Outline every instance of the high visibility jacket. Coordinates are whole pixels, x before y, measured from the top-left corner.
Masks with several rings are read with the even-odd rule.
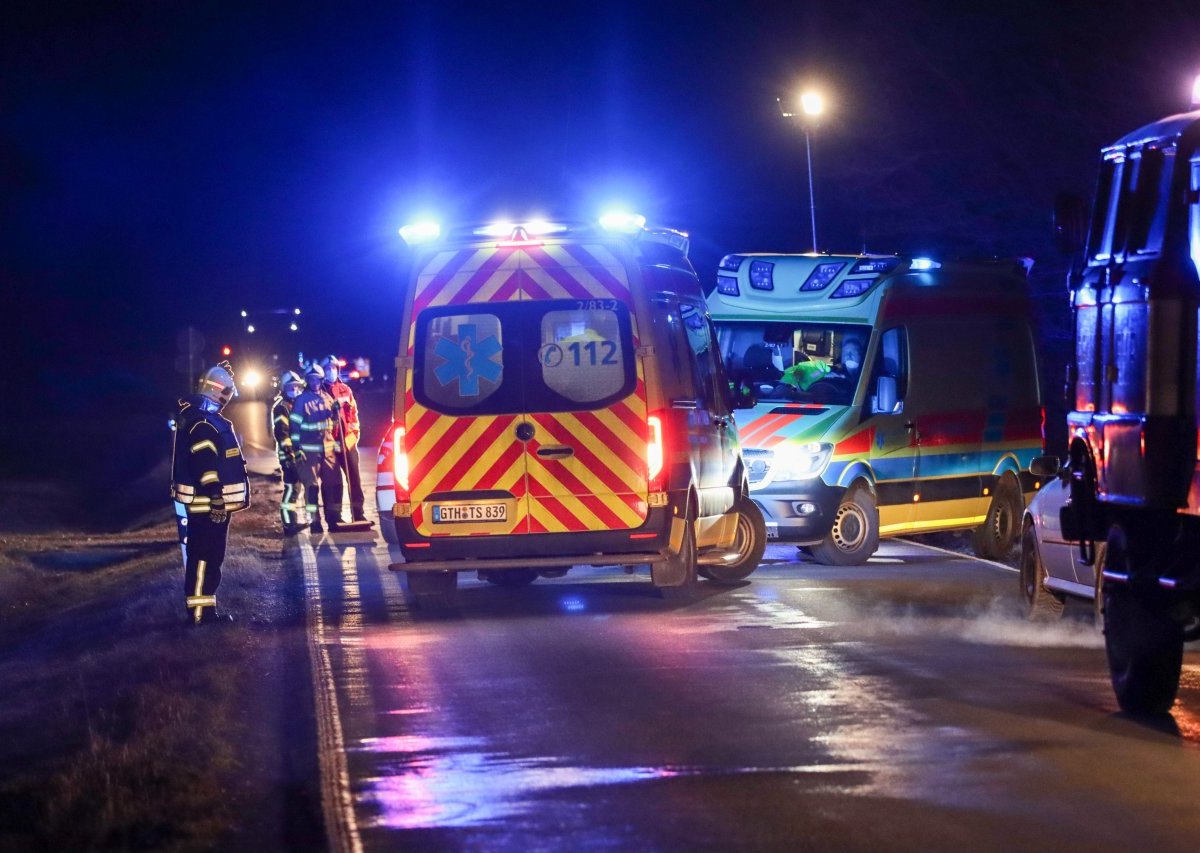
[[[233,513],[249,505],[249,490],[245,462],[231,423],[219,413],[215,403],[199,395],[180,401],[181,408],[176,417],[172,467],[172,497],[185,506],[188,514],[205,514],[216,508]]]
[[[293,409],[293,401],[279,394],[273,401],[271,413],[272,430],[280,463],[290,463],[296,455],[295,447],[292,441],[290,416]]]
[[[334,383],[324,383],[322,387],[338,404],[338,412],[340,420],[340,428],[336,437],[339,441],[339,451],[343,445],[347,449],[352,449],[358,445],[361,430],[357,405],[352,389],[340,380]]]
[[[333,464],[337,447],[334,431],[335,427],[334,399],[321,389],[314,391],[306,390],[295,399],[289,418],[291,426],[291,440],[294,447],[298,447],[308,456],[314,459],[324,456]]]

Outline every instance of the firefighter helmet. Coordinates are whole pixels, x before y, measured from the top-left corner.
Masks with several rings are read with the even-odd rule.
[[[333,355],[329,355],[321,359],[320,364],[325,372],[325,380],[331,383],[337,382],[339,377],[340,369],[340,364],[338,358]]]
[[[218,364],[207,369],[201,376],[197,385],[197,392],[220,407],[224,407],[232,399],[238,395],[232,368],[228,361],[223,361]]]
[[[280,378],[280,384],[282,395],[287,399],[293,399],[299,395],[303,390],[305,386],[305,382],[304,378],[294,371],[288,370],[283,373]]]
[[[324,370],[315,360],[307,369],[305,373],[305,382],[310,390],[316,391],[324,380],[325,374]]]

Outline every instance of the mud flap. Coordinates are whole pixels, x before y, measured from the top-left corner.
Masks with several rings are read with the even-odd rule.
[[[659,588],[688,586],[695,583],[697,574],[695,536],[694,528],[682,518],[676,517],[672,519],[669,541],[670,552],[664,561],[651,564],[651,579],[654,586]]]

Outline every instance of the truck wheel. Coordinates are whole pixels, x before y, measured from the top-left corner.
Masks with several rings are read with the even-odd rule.
[[[878,547],[878,514],[873,496],[864,488],[856,488],[847,492],[836,510],[832,528],[821,542],[811,547],[812,554],[816,561],[828,565],[859,565],[865,563]]]
[[[483,573],[484,581],[498,586],[508,588],[518,588],[532,584],[538,576],[537,570],[529,569],[508,569],[506,570],[490,570]]]
[[[1014,479],[1006,476],[999,481],[983,523],[973,531],[973,548],[977,555],[985,559],[1000,560],[1008,556],[1016,543],[1020,532],[1020,520],[1024,508],[1022,495]]]
[[[742,497],[734,507],[738,515],[736,536],[733,551],[737,558],[725,562],[697,567],[702,576],[719,585],[731,585],[742,581],[758,568],[765,552],[767,531],[765,521],[758,506],[749,497]]]
[[[697,551],[694,522],[685,518],[683,540],[679,554],[669,554],[664,561],[651,564],[651,578],[653,584],[664,598],[688,597],[694,590],[697,583]]]
[[[405,572],[406,591],[414,610],[437,612],[453,609],[456,602],[457,573],[453,572]]]
[[[1031,621],[1042,622],[1051,622],[1059,619],[1063,613],[1065,602],[1065,595],[1048,590],[1044,585],[1047,573],[1038,551],[1036,534],[1033,525],[1027,522],[1022,537],[1020,569],[1019,577],[1026,618]]]
[[[1105,645],[1113,688],[1122,711],[1135,714],[1165,714],[1175,702],[1181,672],[1183,647],[1183,631],[1170,614],[1169,597],[1160,589],[1135,589],[1124,583],[1105,579],[1103,585]],[[1109,533],[1106,563],[1114,572],[1128,574],[1129,566],[1125,535],[1121,528],[1115,526]]]

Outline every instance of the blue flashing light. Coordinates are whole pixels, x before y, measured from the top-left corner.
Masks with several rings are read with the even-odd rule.
[[[910,266],[910,271],[927,271],[941,268],[941,263],[935,261],[926,257],[920,257],[911,259]]]
[[[737,272],[745,259],[743,256],[730,254],[723,257],[719,264],[719,269],[721,270]]]
[[[646,220],[645,216],[623,212],[611,212],[600,216],[599,225],[606,230],[627,233],[633,233],[644,229]]]
[[[740,295],[740,290],[737,279],[731,276],[717,275],[717,291],[722,294],[736,297]]]
[[[757,290],[770,291],[774,290],[773,277],[773,273],[774,263],[770,262],[756,260],[751,263],[749,271],[749,278],[751,287]]]
[[[431,220],[423,220],[403,226],[399,230],[400,237],[411,245],[430,242],[437,240],[441,234],[440,224]]]
[[[846,279],[842,283],[830,296],[831,299],[856,297],[866,293],[875,283],[878,280],[873,278],[869,279],[865,278],[863,279]]]
[[[899,264],[899,258],[892,257],[888,258],[864,258],[857,261],[851,269],[848,275],[852,275],[870,273],[876,273],[876,274],[889,272]]]
[[[528,236],[535,237],[544,236],[567,231],[567,225],[539,219],[524,222],[499,221],[474,229],[473,235],[499,239],[511,238],[518,228]]]
[[[837,262],[833,263],[824,263],[817,265],[810,275],[800,287],[800,291],[817,291],[825,289],[845,266],[845,262]]]

